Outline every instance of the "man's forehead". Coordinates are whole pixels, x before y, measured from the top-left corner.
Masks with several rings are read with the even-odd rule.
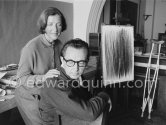
[[[68,56],[72,57],[75,56],[73,57],[82,58],[80,57],[85,58],[86,55],[87,57],[87,53],[85,48],[75,48],[70,46],[66,49],[65,56],[66,57],[70,57]]]

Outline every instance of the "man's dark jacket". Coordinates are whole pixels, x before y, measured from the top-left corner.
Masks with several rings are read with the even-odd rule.
[[[59,125],[59,122],[58,115],[61,115],[62,123],[62,125],[85,125],[89,122],[94,121],[103,111],[108,103],[107,104],[109,97],[105,92],[100,92],[97,96],[93,97],[88,89],[88,88],[81,87],[77,81],[73,80],[69,77],[66,74],[63,68],[58,69],[61,75],[56,78],[47,79],[45,84],[41,91],[41,99],[39,103],[39,108],[41,116],[45,124],[54,125]],[[83,84],[87,84],[89,83],[83,82]]]

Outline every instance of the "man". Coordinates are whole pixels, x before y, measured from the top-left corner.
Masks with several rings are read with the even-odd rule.
[[[108,105],[109,96],[105,93],[104,92],[100,92],[97,96],[93,97],[92,96],[88,90],[90,88],[86,88],[84,84],[88,84],[89,82],[83,80],[81,76],[87,64],[89,59],[89,55],[88,44],[85,42],[79,39],[74,39],[69,41],[63,46],[63,47],[61,51],[61,57],[60,55],[61,62],[61,66],[58,70],[60,71],[60,75],[56,78],[52,79],[47,79],[43,88],[41,92],[41,99],[39,104],[39,108],[41,115],[42,120],[43,118],[43,124],[56,125],[86,125],[90,123],[92,121],[96,120],[99,115],[103,112]],[[62,118],[58,118],[58,113],[61,117]]]

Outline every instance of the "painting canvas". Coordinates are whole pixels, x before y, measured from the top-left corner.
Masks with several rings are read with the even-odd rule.
[[[102,63],[103,77],[103,81],[104,85],[117,83],[134,80],[134,33],[133,26],[112,25],[102,25],[101,29],[101,47]]]

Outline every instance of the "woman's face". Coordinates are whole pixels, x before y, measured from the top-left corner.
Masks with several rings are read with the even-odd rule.
[[[62,26],[61,17],[58,15],[50,15],[49,17],[48,15],[47,24],[45,30],[46,38],[50,41],[48,42],[52,42],[57,39],[58,39],[58,38],[60,35],[62,30]]]

